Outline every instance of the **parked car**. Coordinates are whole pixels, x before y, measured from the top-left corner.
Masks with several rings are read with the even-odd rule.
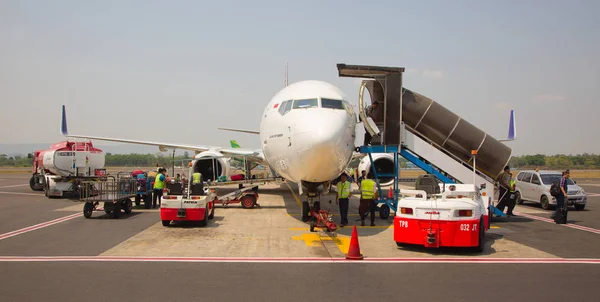
[[[556,198],[550,195],[550,186],[555,181],[559,182],[562,176],[561,172],[555,171],[545,171],[525,170],[518,173],[515,181],[516,185],[516,199],[518,204],[523,204],[524,201],[540,203],[542,208],[546,210],[556,206]],[[576,210],[580,211],[584,209],[587,202],[587,193],[569,177],[567,187],[568,187],[567,194],[568,198],[567,205],[573,205]]]

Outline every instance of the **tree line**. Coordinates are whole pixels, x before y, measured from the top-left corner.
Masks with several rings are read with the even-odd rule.
[[[513,156],[508,164],[513,168],[533,168],[538,167],[542,169],[600,169],[600,154],[591,154],[585,153],[576,155],[544,155],[540,154],[532,155]],[[159,154],[116,154],[106,153],[105,160],[106,167],[122,166],[145,167],[153,167],[158,164],[162,166],[168,167],[173,164],[173,157],[168,155]],[[30,154],[26,156],[9,156],[5,154],[0,154],[0,166],[23,167],[31,167],[34,155]],[[187,151],[182,155],[178,155],[174,157],[175,165],[184,165],[193,158]],[[356,166],[361,158],[359,158],[351,163],[351,166]],[[400,161],[401,166],[406,166],[406,160],[402,159]]]

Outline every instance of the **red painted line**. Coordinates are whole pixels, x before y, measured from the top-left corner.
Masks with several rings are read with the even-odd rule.
[[[600,230],[588,227],[568,223],[566,224],[561,224],[561,226],[569,227],[575,229],[586,231],[597,234],[600,234]],[[514,212],[518,215],[536,220],[550,223],[555,224],[554,220],[549,218],[541,217],[534,215],[527,214],[523,213],[518,213]]]
[[[1,240],[22,234],[49,226],[69,220],[80,216],[82,214],[78,213],[75,213],[77,214],[73,214],[60,218],[45,222],[24,228],[2,234],[0,234],[0,240]]]
[[[457,258],[366,258],[363,260],[348,260],[344,258],[235,258],[213,257],[139,257],[127,256],[121,257],[117,256],[113,257],[109,256],[48,256],[19,257],[7,256],[0,257],[0,262],[64,262],[69,261],[92,262],[238,262],[261,263],[471,263],[469,264],[478,263],[484,264],[489,263],[514,263],[533,264],[537,263],[546,264],[600,264],[600,259],[592,258],[588,259],[584,258],[567,259],[563,258],[477,258],[473,257]]]

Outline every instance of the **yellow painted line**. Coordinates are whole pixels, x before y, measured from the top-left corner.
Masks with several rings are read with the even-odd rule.
[[[287,181],[285,182],[292,195],[299,207],[302,207],[301,203],[299,199],[295,193],[292,189],[288,182]],[[300,183],[299,185],[301,185]]]
[[[321,246],[322,241],[333,241],[341,252],[344,254],[348,253],[350,242],[350,238],[346,236],[341,236],[339,235],[335,237],[325,236],[321,236],[315,233],[309,233],[307,234],[303,234],[300,236],[293,236],[292,239],[298,241],[304,241],[307,246],[312,247],[317,246]]]
[[[496,229],[501,228],[501,227],[493,225],[489,227],[492,229]]]

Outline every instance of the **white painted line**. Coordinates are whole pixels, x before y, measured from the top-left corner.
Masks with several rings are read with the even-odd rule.
[[[42,193],[24,193],[16,192],[0,191],[0,194],[20,195],[31,196],[44,196],[44,194]]]
[[[79,213],[75,213],[77,214],[73,214],[60,218],[45,222],[24,228],[6,233],[2,234],[0,234],[0,240],[6,239],[15,236],[46,227],[66,221],[72,219],[79,217],[83,214]]]
[[[568,223],[566,224],[559,224],[562,226],[569,227],[575,229],[586,231],[597,234],[600,234],[600,230],[588,227]],[[554,220],[549,218],[546,218],[528,214],[515,212],[518,215],[528,218],[540,221],[542,221],[550,223],[555,224]]]
[[[212,262],[279,263],[462,263],[473,264],[502,263],[553,264],[600,264],[600,259],[596,258],[576,258],[572,259],[564,258],[479,258],[474,257],[456,258],[366,258],[362,260],[348,260],[344,258],[237,258],[195,257],[154,257],[118,256],[33,256],[29,257],[9,256],[1,256],[0,262]]]
[[[23,186],[27,186],[30,184],[17,184],[19,185],[15,185],[1,186],[0,188],[5,188],[18,187]]]

